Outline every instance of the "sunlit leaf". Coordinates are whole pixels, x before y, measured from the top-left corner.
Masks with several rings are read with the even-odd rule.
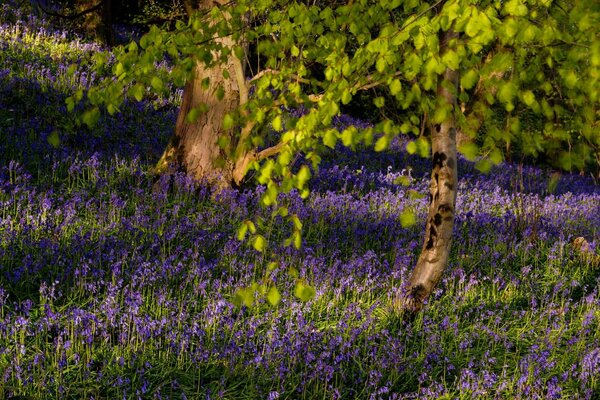
[[[273,306],[274,306],[278,305],[281,299],[281,296],[278,290],[275,286],[272,286],[269,290],[267,294],[267,301]]]
[[[477,157],[479,154],[479,148],[475,143],[471,142],[467,142],[462,144],[458,147],[459,152],[463,154],[469,161],[474,161]]]
[[[402,227],[407,228],[413,226],[416,222],[416,218],[415,214],[411,209],[407,208],[405,208],[402,212],[399,217],[400,221]]]
[[[98,107],[95,107],[85,112],[84,113],[82,117],[83,122],[90,128],[94,127],[97,123],[99,119],[100,115],[100,111]]]
[[[265,238],[261,235],[258,235],[254,236],[252,245],[257,251],[262,252],[265,250],[266,246],[266,242]]]
[[[389,144],[389,138],[385,135],[383,135],[376,141],[374,149],[375,151],[380,152],[388,148]]]
[[[237,235],[236,236],[239,241],[243,241],[245,238],[246,234],[248,230],[248,226],[246,223],[242,223],[239,227],[237,231]]]
[[[161,79],[157,76],[153,76],[151,80],[151,84],[152,88],[158,92],[162,91],[164,86],[164,85]]]
[[[244,306],[248,307],[252,307],[255,299],[254,292],[253,288],[239,288],[235,293],[232,300],[233,304],[239,307]]]
[[[294,291],[294,295],[302,301],[306,302],[307,301],[311,300],[316,294],[316,292],[314,288],[307,284],[302,281],[298,281],[296,284]]]

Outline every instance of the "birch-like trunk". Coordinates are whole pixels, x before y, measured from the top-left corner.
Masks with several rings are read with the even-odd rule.
[[[451,246],[452,232],[454,223],[457,183],[457,170],[456,123],[452,111],[445,121],[440,124],[430,126],[431,138],[431,146],[433,162],[430,185],[429,204],[423,247],[420,256],[409,280],[405,291],[395,302],[395,309],[412,316],[420,311],[425,301],[430,295],[440,280],[448,261]],[[458,85],[458,72],[447,68],[443,76],[443,81],[439,82],[437,90],[438,97],[443,98],[446,103],[456,107],[456,93]],[[457,37],[456,33],[449,31],[443,33],[440,41],[441,53],[447,48],[449,41]]]

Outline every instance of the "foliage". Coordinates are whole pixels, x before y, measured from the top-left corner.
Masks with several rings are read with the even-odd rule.
[[[211,65],[225,61],[231,52],[245,63],[244,41],[255,43],[263,62],[247,81],[253,96],[232,115],[226,116],[228,126],[243,126],[251,120],[261,124],[268,123],[281,134],[279,140],[286,144],[276,162],[253,166],[276,192],[287,192],[294,187],[305,191],[305,179],[292,173],[290,154],[302,151],[314,168],[319,164],[319,153],[339,141],[350,147],[363,143],[383,150],[393,137],[401,133],[423,134],[421,125],[426,115],[428,123],[439,123],[452,115],[466,134],[474,138],[481,134],[481,148],[470,147],[466,152],[486,156],[480,167],[501,161],[505,144],[516,143],[524,154],[537,154],[546,150],[565,170],[582,169],[597,153],[600,140],[597,131],[600,55],[599,33],[600,11],[594,2],[568,2],[544,0],[479,1],[451,0],[429,4],[425,2],[354,2],[347,4],[325,3],[321,6],[265,0],[257,2],[240,1],[196,15],[172,32],[153,27],[140,41],[118,49],[112,70],[117,80],[110,79],[87,94],[92,106],[105,105],[110,113],[119,109],[125,93],[139,99],[149,89],[160,93],[166,80],[181,86],[190,78],[195,63]],[[335,133],[329,129],[330,120],[361,91],[375,87],[387,90],[395,100],[394,107],[407,111],[394,122],[384,114],[373,128]],[[446,68],[460,70],[460,110],[451,108],[436,96],[437,84]],[[448,44],[450,51],[440,55],[439,32],[450,29],[460,32],[459,39]],[[152,67],[168,54],[176,64],[170,71],[158,74]],[[231,35],[240,46],[228,49],[213,38]],[[531,131],[525,120],[533,115],[539,120],[547,120],[542,129]],[[246,139],[251,147],[264,142],[263,130],[255,129],[255,135]],[[282,118],[284,109],[306,108],[307,112],[301,116]],[[376,97],[373,103],[380,108],[385,105],[385,97]]]
[[[577,252],[570,244],[574,236],[587,236],[597,258],[600,190],[590,179],[565,173],[548,188],[548,171],[502,163],[483,176],[462,157],[456,228],[457,237],[448,272],[424,313],[413,322],[398,322],[386,312],[390,296],[404,282],[416,258],[420,241],[418,226],[405,227],[398,217],[408,208],[424,210],[429,161],[405,152],[407,141],[393,140],[388,151],[355,153],[340,145],[323,157],[319,171],[313,171],[311,193],[304,201],[296,189],[280,197],[303,222],[303,248],[281,245],[294,228],[280,223],[283,217],[257,205],[265,188],[224,192],[213,200],[209,188],[179,174],[153,182],[150,172],[173,128],[176,103],[155,110],[151,103],[123,102],[119,118],[105,117],[96,137],[71,125],[72,131],[60,130],[61,147],[30,137],[29,132],[45,136],[57,128],[47,116],[65,114],[60,80],[33,73],[17,58],[6,58],[0,65],[0,114],[13,119],[0,119],[0,369],[2,373],[2,397],[57,398],[371,398],[596,398],[600,392],[598,373],[600,366],[600,286],[598,265]],[[277,259],[255,251],[250,242],[237,241],[236,228],[254,214],[263,219]],[[236,291],[254,287],[254,308],[234,306]],[[347,116],[332,118],[332,125],[339,133],[351,126],[369,126]],[[307,302],[296,296],[296,281],[310,282],[315,291]],[[269,290],[277,281],[280,298]],[[265,298],[255,294],[267,288]]]

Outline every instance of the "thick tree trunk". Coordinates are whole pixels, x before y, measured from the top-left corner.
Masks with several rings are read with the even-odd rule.
[[[245,174],[238,171],[239,167],[234,160],[226,155],[232,152],[221,148],[217,142],[220,137],[229,136],[229,143],[235,143],[232,130],[226,131],[222,126],[224,116],[233,111],[243,102],[247,101],[247,93],[241,63],[231,51],[226,62],[207,68],[200,62],[196,65],[193,78],[186,84],[174,134],[156,167],[158,173],[169,172],[171,166],[175,165],[197,180],[205,180],[220,189],[239,183]],[[187,119],[188,113],[202,104],[206,105],[207,111],[201,114],[198,119],[192,122]],[[214,39],[225,46],[232,48],[235,44],[231,36]],[[205,77],[209,79],[208,87],[202,89],[202,81]],[[214,3],[204,1],[200,8],[207,8]],[[223,91],[222,99],[216,94],[219,90]]]
[[[456,122],[451,112],[449,116],[444,122],[430,127],[432,147],[433,162],[430,186],[430,200],[425,231],[425,238],[420,256],[409,280],[405,291],[395,302],[395,307],[398,311],[412,315],[419,311],[440,280],[448,261],[451,245],[452,232],[454,223],[457,182]],[[443,81],[438,84],[438,95],[454,108],[457,104],[456,95],[458,84],[458,72],[447,68],[443,76]],[[440,42],[440,46],[448,46],[449,41],[457,37],[456,33],[449,31],[443,34]]]
[[[234,80],[223,78],[223,71],[228,65],[216,66],[212,68],[205,68],[199,63],[196,67],[194,78],[185,85],[182,103],[177,120],[174,134],[171,139],[157,166],[157,172],[168,172],[171,165],[175,164],[178,168],[182,168],[187,174],[198,180],[204,179],[222,188],[230,186],[232,182],[232,166],[217,142],[219,137],[231,134],[222,128],[222,122],[225,115],[239,107],[239,92]],[[208,108],[195,122],[187,121],[188,112],[202,104],[206,104]],[[221,101],[215,96],[219,86],[223,87],[224,95]],[[207,89],[202,89],[201,83],[204,78],[210,78],[210,83]]]

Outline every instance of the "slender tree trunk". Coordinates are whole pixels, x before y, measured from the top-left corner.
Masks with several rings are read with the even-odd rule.
[[[456,123],[452,112],[444,122],[430,127],[432,147],[433,162],[430,186],[430,199],[425,230],[425,238],[420,256],[409,280],[405,291],[395,302],[396,309],[409,315],[413,315],[419,311],[440,280],[448,261],[451,245],[452,232],[454,223],[457,182],[457,168]],[[458,72],[447,68],[443,76],[443,81],[438,84],[438,95],[453,107],[457,107],[456,93],[458,85]],[[458,36],[453,31],[443,32],[440,42],[441,52],[448,46],[449,41]]]
[[[197,180],[206,180],[211,184],[221,189],[235,184],[239,184],[244,174],[237,170],[238,164],[227,154],[231,154],[230,149],[222,149],[217,142],[220,137],[229,136],[229,143],[235,143],[233,130],[226,131],[222,126],[224,116],[233,111],[243,102],[247,101],[247,93],[242,64],[231,51],[226,62],[207,68],[200,62],[196,64],[193,78],[185,85],[182,103],[178,116],[174,134],[156,167],[158,173],[169,172],[171,165],[175,165]],[[191,122],[187,118],[189,111],[204,103],[208,109],[195,121]],[[232,48],[235,44],[231,36],[214,39],[225,46]],[[203,0],[200,8],[210,8],[214,2]],[[202,81],[205,77],[209,79],[208,87],[202,89]],[[221,99],[216,95],[219,90],[224,91]],[[186,5],[191,11],[191,2],[187,1]],[[230,77],[224,78],[224,72]]]

